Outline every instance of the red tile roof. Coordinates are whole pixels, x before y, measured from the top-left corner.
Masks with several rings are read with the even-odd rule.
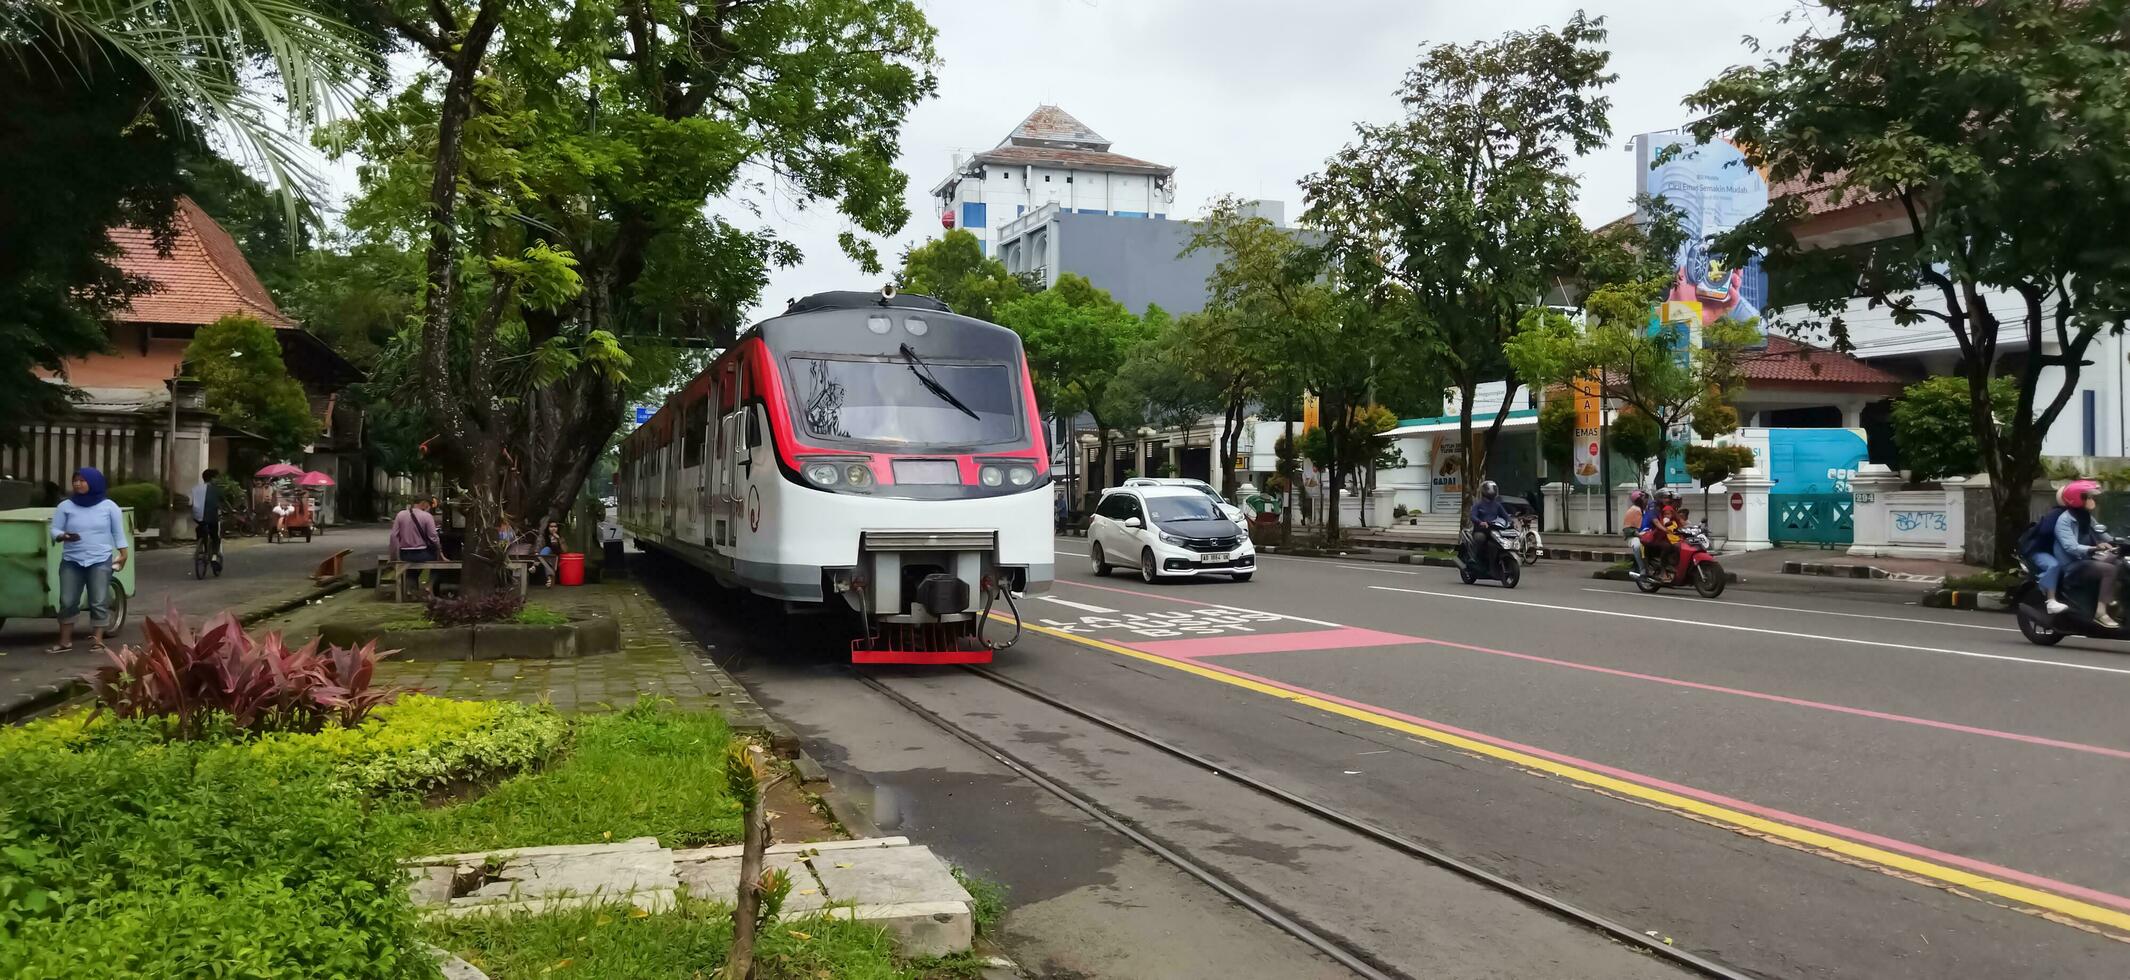
[[[984,163],[1008,166],[1034,165],[1059,167],[1065,169],[1137,172],[1161,175],[1173,174],[1175,168],[1114,153],[1059,147],[1004,145],[974,155],[974,160]]]
[[[110,238],[122,251],[115,263],[122,272],[150,280],[156,287],[150,292],[133,298],[128,306],[111,314],[114,321],[202,326],[230,314],[250,314],[277,328],[294,328],[296,323],[280,311],[232,238],[189,198],[180,198],[173,221],[175,235],[169,255],[158,253],[151,231],[128,227],[111,230]]]
[[[1805,344],[1790,338],[1770,335],[1765,352],[1749,353],[1742,357],[1739,365],[1748,389],[1756,387],[1835,386],[1841,387],[1898,389],[1906,383],[1902,378],[1857,358],[1830,350]]]

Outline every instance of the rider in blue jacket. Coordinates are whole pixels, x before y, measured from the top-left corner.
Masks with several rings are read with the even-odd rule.
[[[1487,567],[1492,561],[1491,545],[1492,536],[1488,529],[1493,522],[1510,518],[1508,511],[1499,498],[1498,485],[1489,479],[1480,485],[1479,497],[1470,510],[1470,529],[1467,536],[1474,546],[1470,553],[1481,568]]]

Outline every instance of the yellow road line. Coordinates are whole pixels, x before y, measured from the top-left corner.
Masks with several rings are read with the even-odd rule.
[[[1161,665],[1200,677],[1543,772],[1731,826],[1949,884],[2130,934],[2130,913],[1947,866],[1824,833],[1801,828],[1696,799],[1337,702],[1217,671],[1194,663],[1172,659],[1024,621],[1023,628],[1119,655]]]

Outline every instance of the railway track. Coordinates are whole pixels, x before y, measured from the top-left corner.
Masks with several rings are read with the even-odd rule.
[[[1320,802],[1240,772],[1165,739],[1126,725],[983,667],[964,666],[961,671],[1268,798],[1299,813],[1358,836],[1401,857],[1427,863],[1514,898],[1597,934],[1703,976],[1732,980],[1745,980],[1752,976],[1502,876]],[[1029,763],[1011,750],[918,702],[881,677],[854,670],[854,678],[956,739],[997,760],[1016,773],[1184,873],[1199,880],[1259,918],[1361,976],[1375,980],[1413,976],[1299,916],[1223,871],[1144,831],[1132,820]]]

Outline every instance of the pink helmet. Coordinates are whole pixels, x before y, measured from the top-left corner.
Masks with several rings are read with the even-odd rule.
[[[2102,490],[2101,486],[2097,481],[2081,479],[2068,484],[2059,492],[2059,501],[2062,505],[2075,508],[2083,506],[2083,501],[2086,496],[2100,494]]]

